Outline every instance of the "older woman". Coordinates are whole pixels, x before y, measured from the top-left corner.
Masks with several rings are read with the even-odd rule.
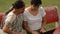
[[[23,16],[22,13],[24,12],[25,6],[24,2],[19,0],[17,1],[13,4],[13,6],[11,10],[9,10],[9,12],[6,16],[5,23],[3,29],[3,31],[9,34],[23,34],[22,29]]]

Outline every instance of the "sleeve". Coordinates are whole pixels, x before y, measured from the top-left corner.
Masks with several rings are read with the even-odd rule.
[[[43,9],[45,8],[41,8],[41,14],[43,18],[46,14],[45,10]]]
[[[14,22],[15,16],[13,15],[7,15],[5,20],[5,24],[9,25],[7,26],[10,27],[11,27],[13,20]]]
[[[27,21],[27,15],[25,11],[23,14],[24,17],[24,21]]]

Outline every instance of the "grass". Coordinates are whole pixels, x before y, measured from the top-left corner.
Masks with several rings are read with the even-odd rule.
[[[12,6],[12,2],[13,3],[17,0],[0,0],[0,12],[5,12]],[[55,5],[58,6],[59,10],[60,8],[60,0],[42,0],[42,6],[46,7],[47,6],[51,6]],[[26,7],[30,5],[30,0],[24,0],[24,1],[26,5]]]
[[[10,6],[11,8],[11,4],[15,1],[14,0],[10,1],[12,0],[0,0],[0,12],[6,12],[9,8]]]
[[[17,0],[0,0],[0,12],[5,12],[12,6],[12,2],[13,3]],[[50,6],[54,6],[54,5],[58,6],[59,10],[60,8],[60,0],[42,0],[42,6],[45,7]],[[47,25],[46,28],[47,31],[49,28],[52,28],[56,26],[53,24],[49,25]],[[30,4],[30,0],[24,0],[24,1],[26,5],[27,8]]]
[[[49,23],[51,24],[47,24],[45,27],[46,32],[47,31],[51,30],[55,28],[55,23]]]

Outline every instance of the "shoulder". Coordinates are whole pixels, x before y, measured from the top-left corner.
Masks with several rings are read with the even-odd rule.
[[[39,8],[39,10],[44,11],[44,9],[41,5]]]
[[[42,16],[45,16],[46,14],[45,9],[43,7],[39,7],[39,10]]]
[[[11,23],[15,20],[16,16],[13,12],[11,12],[6,16],[5,23]]]
[[[15,17],[16,16],[12,11],[7,15],[5,16],[7,17]]]
[[[29,9],[28,11],[29,7],[28,7],[26,8],[25,9],[25,10],[23,14],[28,14]]]
[[[6,23],[8,20],[9,22],[14,20],[16,17],[16,15],[11,12],[7,15],[6,16],[6,21],[5,19]]]
[[[39,12],[42,13],[46,12],[45,11],[45,9],[44,8],[40,6],[39,8]]]

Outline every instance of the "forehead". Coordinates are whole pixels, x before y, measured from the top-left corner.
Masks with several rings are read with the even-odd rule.
[[[19,8],[18,10],[23,9],[25,9],[25,7],[21,7],[23,8]]]

